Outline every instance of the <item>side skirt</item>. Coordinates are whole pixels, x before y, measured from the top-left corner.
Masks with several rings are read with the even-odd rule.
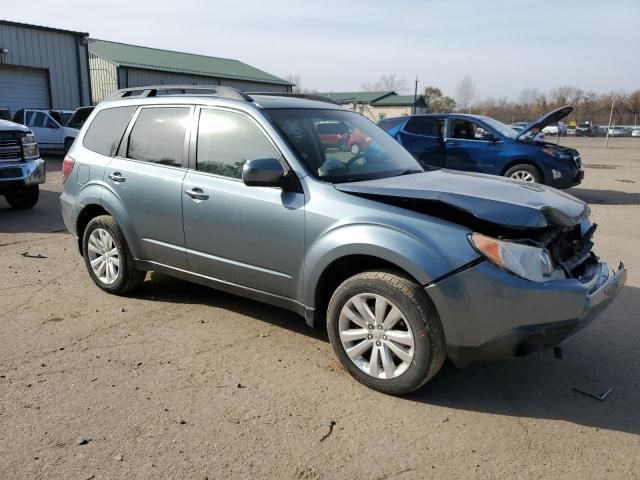
[[[265,303],[292,311],[304,317],[309,325],[313,326],[308,319],[313,317],[314,309],[308,307],[293,299],[273,294],[249,287],[244,286],[196,273],[152,261],[135,259],[136,266],[139,270],[148,271],[154,271],[229,293],[253,300]]]

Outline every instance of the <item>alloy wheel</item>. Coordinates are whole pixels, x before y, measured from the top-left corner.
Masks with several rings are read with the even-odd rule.
[[[531,183],[535,182],[533,175],[529,172],[522,170],[518,170],[520,171],[513,172],[510,177],[510,178],[525,182]]]
[[[102,228],[97,228],[91,232],[88,240],[87,247],[91,268],[98,279],[105,284],[110,285],[117,281],[120,271],[120,253],[117,248],[111,234],[106,230]]]
[[[363,372],[375,378],[382,379],[391,379],[402,375],[410,366],[413,360],[415,352],[415,339],[411,328],[404,315],[396,305],[383,296],[371,293],[363,293],[351,297],[344,305],[341,310],[338,322],[340,340],[347,355],[354,364]]]

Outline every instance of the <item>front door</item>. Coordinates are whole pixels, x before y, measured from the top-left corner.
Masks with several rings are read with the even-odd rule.
[[[396,134],[396,140],[404,146],[423,166],[444,167],[445,155],[442,132],[443,128],[443,120],[437,117],[419,115],[412,117],[400,131]]]
[[[451,169],[491,174],[500,174],[498,170],[498,160],[502,153],[503,143],[489,131],[486,126],[466,119],[459,119],[455,118],[449,120],[448,133],[446,140],[446,158],[445,167]],[[494,137],[487,141],[488,136]]]
[[[248,187],[241,181],[243,164],[249,159],[276,158],[284,163],[283,157],[257,122],[246,114],[235,111],[202,107],[200,111],[197,140],[191,144],[195,147],[195,169],[188,172],[184,180],[183,193],[184,228],[189,269],[209,277],[287,297],[296,297],[304,253],[304,194],[271,187]]]
[[[50,149],[54,149],[58,150],[63,148],[63,130],[60,124],[56,121],[47,113],[42,111],[25,110],[25,125],[31,129],[40,148],[45,150]]]
[[[186,163],[188,143],[187,133],[193,112],[192,107],[176,106],[140,107],[117,155],[106,167],[104,180],[105,184],[119,199],[140,244],[140,259],[153,261],[178,268],[186,268],[186,260],[182,216],[182,183],[186,173]]]

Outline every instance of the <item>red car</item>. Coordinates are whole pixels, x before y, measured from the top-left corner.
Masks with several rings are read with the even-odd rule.
[[[348,139],[347,143],[347,147],[351,152],[352,154],[356,155],[365,150],[368,146],[372,140],[372,139],[365,134],[360,130],[356,128],[351,133]]]
[[[324,122],[316,124],[316,127],[322,146],[326,148],[338,148],[342,150],[346,150],[349,137],[350,134],[349,127],[346,123],[340,122]]]

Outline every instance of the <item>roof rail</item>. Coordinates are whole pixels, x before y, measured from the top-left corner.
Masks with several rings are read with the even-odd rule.
[[[282,92],[245,92],[249,95],[275,96],[278,96],[305,99],[329,103],[336,105],[341,105],[330,98],[318,95],[298,93]]]
[[[230,87],[215,85],[155,85],[151,86],[143,86],[120,89],[107,98],[111,100],[129,98],[141,98],[161,96],[190,95],[200,96],[204,95],[252,102],[253,100],[250,96],[237,89]]]

